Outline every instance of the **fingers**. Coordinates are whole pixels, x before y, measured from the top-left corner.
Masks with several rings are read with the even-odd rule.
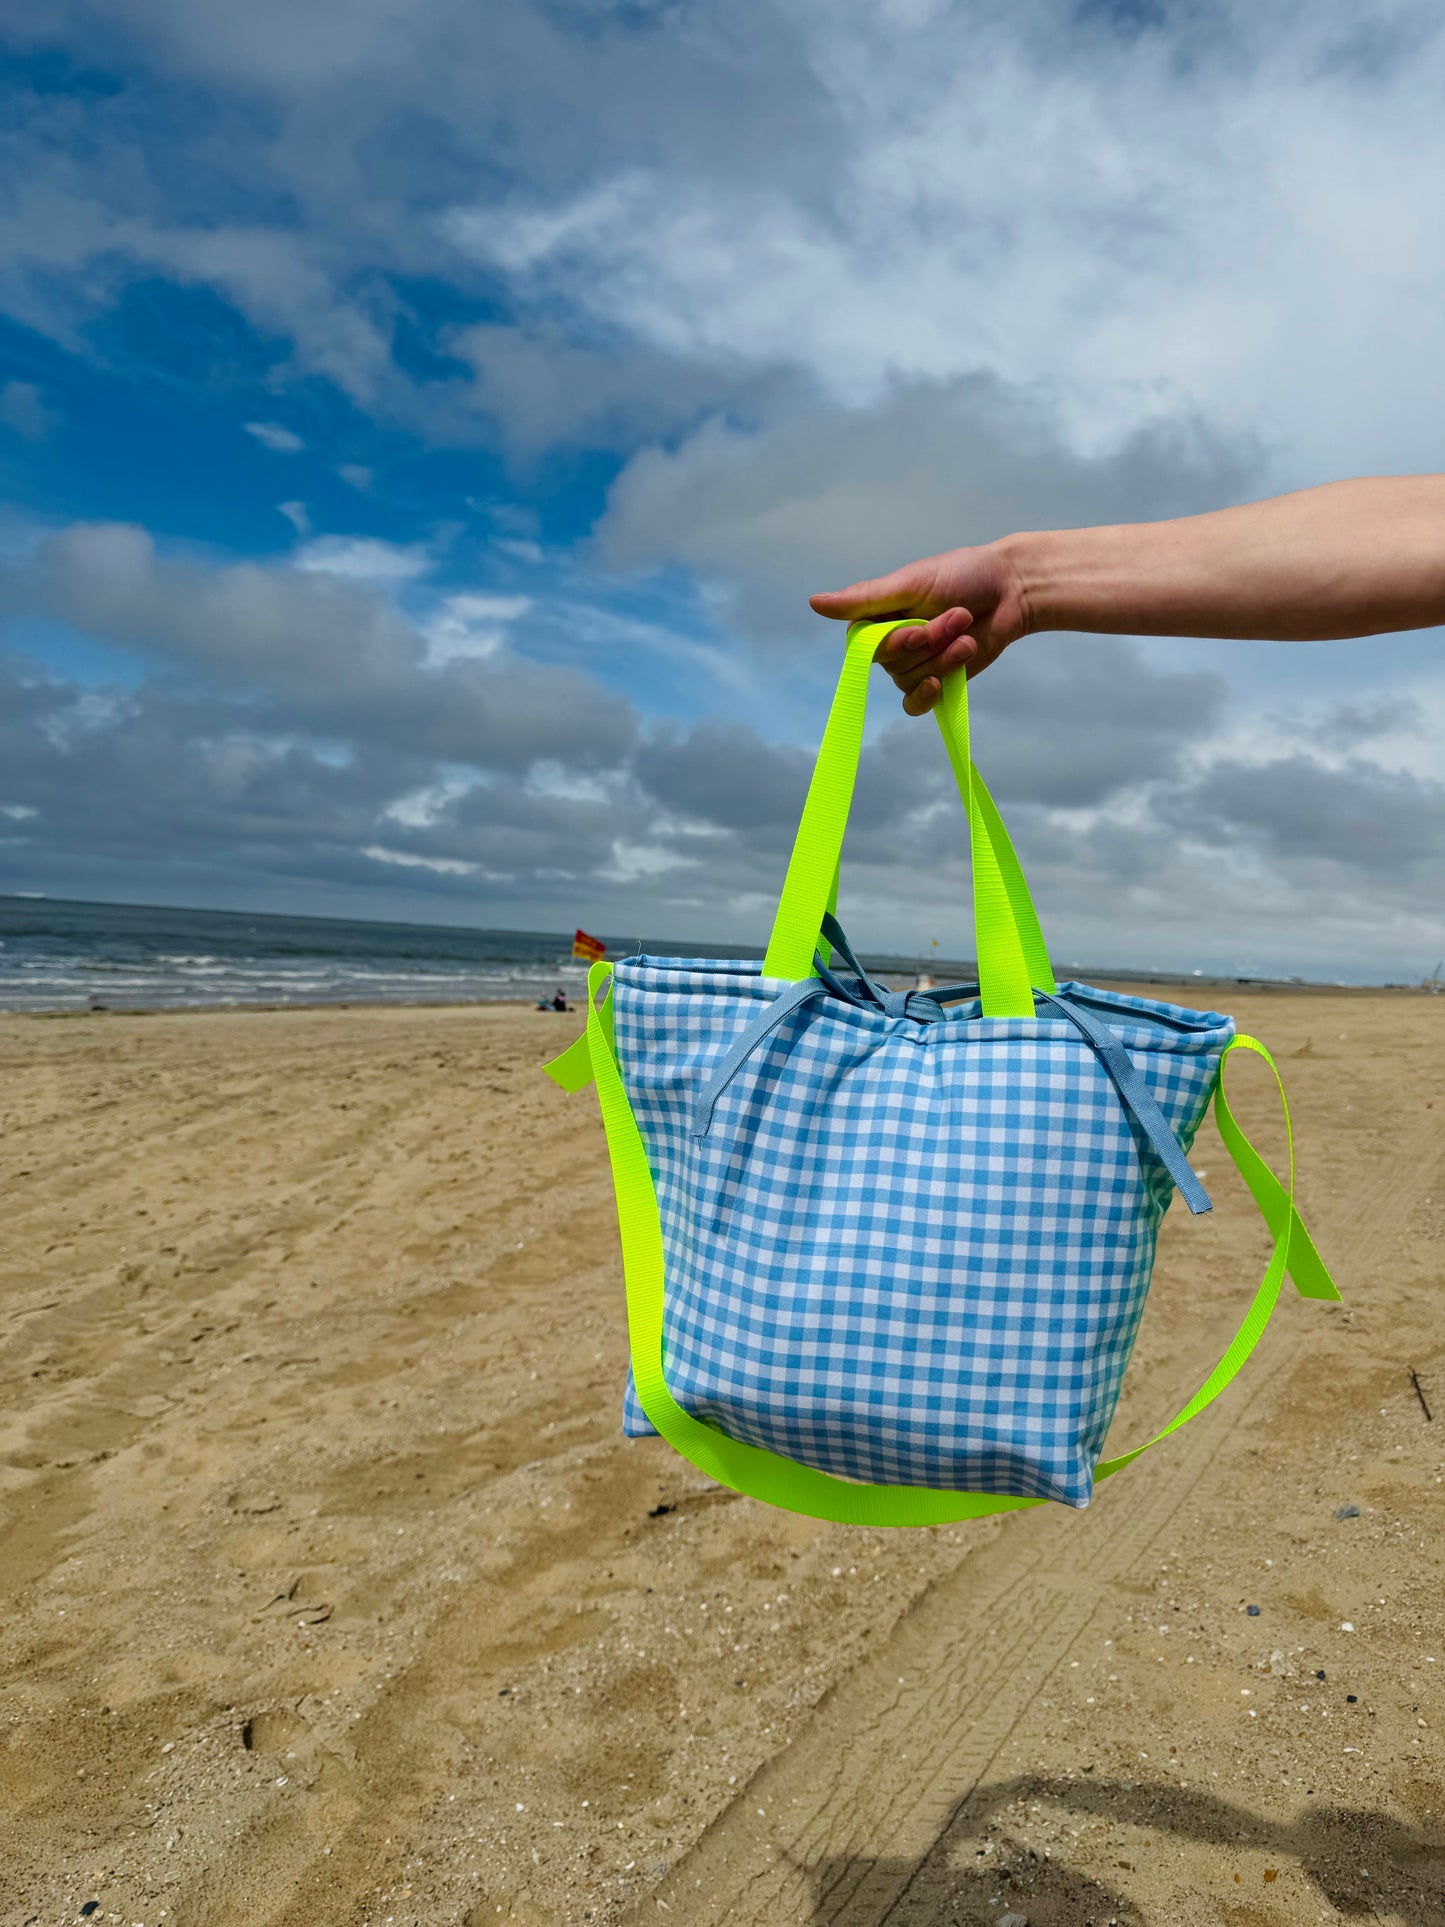
[[[972,615],[967,608],[955,607],[944,612],[923,625],[897,628],[885,636],[875,652],[875,659],[893,675],[900,666],[907,667],[939,654],[966,635],[972,626]]]
[[[919,717],[932,709],[940,696],[943,677],[976,661],[980,646],[971,632],[973,617],[969,609],[955,605],[933,616],[929,621],[891,629],[877,646],[874,657],[903,692],[905,714]],[[855,585],[844,591],[813,596],[810,600],[816,612],[829,617],[856,619],[872,615],[902,619],[909,613],[910,590],[926,592],[923,564],[915,564],[892,575]]]
[[[905,696],[902,706],[905,714],[911,717],[920,717],[930,712],[941,695],[941,682],[937,676],[929,675],[920,680]]]
[[[874,656],[904,693],[904,713],[913,717],[927,715],[942,692],[942,678],[974,662],[979,654],[978,638],[969,632],[973,618],[966,609],[949,609],[922,628],[896,628],[881,641]]]

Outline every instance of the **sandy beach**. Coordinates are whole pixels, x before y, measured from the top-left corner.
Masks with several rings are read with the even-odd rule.
[[[1445,997],[1213,993],[1280,1056],[1296,1123],[1301,1207],[1347,1300],[1338,1310],[1286,1297],[1252,1367],[1209,1413],[1100,1491],[1093,1507],[908,1534],[819,1526],[713,1488],[661,1443],[620,1437],[624,1310],[605,1150],[591,1093],[568,1099],[538,1073],[579,1021],[506,1007],[0,1019],[0,1155],[6,1223],[0,1303],[1,1919],[243,1927],[661,1922],[758,1927],[784,1922],[1274,1927],[1343,1919],[1431,1927],[1445,1919]],[[1203,1222],[1173,1211],[1113,1445],[1134,1443],[1170,1416],[1212,1364],[1253,1292],[1270,1243],[1209,1126],[1195,1154],[1218,1208]],[[1231,1072],[1239,1115],[1272,1152],[1284,1140],[1267,1074],[1248,1063]]]

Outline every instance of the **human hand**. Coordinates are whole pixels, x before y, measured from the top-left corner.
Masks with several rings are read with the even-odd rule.
[[[958,549],[914,562],[886,576],[810,597],[811,607],[822,616],[849,621],[864,617],[927,618],[926,627],[897,629],[884,638],[874,656],[903,692],[905,713],[917,717],[927,713],[938,700],[944,675],[961,668],[971,677],[996,660],[1006,646],[1028,631],[1027,612],[1018,573],[1002,544]]]

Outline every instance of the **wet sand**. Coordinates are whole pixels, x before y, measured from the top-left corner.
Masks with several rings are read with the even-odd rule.
[[[619,1437],[624,1316],[605,1152],[591,1094],[568,1099],[537,1072],[578,1021],[507,1008],[0,1019],[0,1173],[6,1225],[0,1298],[0,1919],[15,1926],[77,1920],[278,1927],[339,1923],[927,1923],[1262,1927],[1340,1918],[1433,1927],[1445,1914],[1445,997],[1269,993],[1224,1001],[1278,1052],[1296,1120],[1301,1206],[1348,1302],[1337,1310],[1286,1297],[1252,1367],[1208,1414],[1101,1490],[1093,1507],[908,1534],[796,1520],[711,1486],[660,1443]],[[1207,1221],[1174,1211],[1113,1442],[1135,1442],[1173,1412],[1214,1361],[1253,1291],[1270,1243],[1208,1127],[1196,1153],[1218,1207]],[[1261,1066],[1231,1074],[1240,1117],[1271,1148],[1282,1136]]]

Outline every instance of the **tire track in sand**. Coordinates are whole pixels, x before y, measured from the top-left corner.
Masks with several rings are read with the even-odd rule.
[[[876,1927],[890,1918],[957,1811],[988,1776],[1009,1736],[1090,1623],[1118,1611],[1116,1594],[1266,1393],[1296,1365],[1313,1334],[1301,1323],[1210,1414],[1102,1489],[1087,1515],[1051,1507],[1002,1519],[992,1544],[979,1544],[899,1622],[883,1645],[825,1696],[802,1731],[764,1766],[629,1918],[656,1920],[658,1901],[685,1927],[767,1927],[794,1921],[829,1927]],[[1402,1236],[1412,1203],[1445,1177],[1438,1132],[1423,1125],[1381,1159],[1380,1167],[1318,1214],[1330,1257],[1345,1278]]]

